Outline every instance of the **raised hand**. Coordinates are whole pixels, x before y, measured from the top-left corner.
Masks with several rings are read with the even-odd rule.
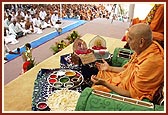
[[[103,59],[102,60],[103,63],[96,62],[95,64],[99,71],[107,70],[109,68],[109,64]]]

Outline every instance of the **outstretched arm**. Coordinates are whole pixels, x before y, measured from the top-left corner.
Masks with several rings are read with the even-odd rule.
[[[96,67],[97,67],[99,71],[104,71],[102,70],[109,71],[117,72],[117,73],[122,71],[125,69],[122,67],[115,67],[111,66],[103,59],[102,58],[103,63],[96,62]]]

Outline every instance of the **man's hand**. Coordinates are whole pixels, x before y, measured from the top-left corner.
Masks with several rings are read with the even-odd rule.
[[[98,85],[104,85],[106,81],[102,80],[103,79],[96,78],[96,75],[92,75],[91,78],[91,82],[92,80],[93,84]]]
[[[103,59],[102,58],[103,63],[96,62],[95,64],[99,71],[108,70],[109,66],[109,64]]]

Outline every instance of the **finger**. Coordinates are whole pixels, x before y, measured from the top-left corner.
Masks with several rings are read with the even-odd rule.
[[[99,79],[95,76],[97,75],[93,76],[92,75],[92,79],[97,82]]]
[[[98,68],[99,71],[100,69],[100,64],[98,63],[94,65]]]
[[[92,75],[91,77],[92,79],[96,78],[96,75]]]
[[[96,66],[100,66],[100,63],[98,62],[95,63]]]
[[[95,83],[97,81],[94,80],[94,76],[92,76],[91,79],[91,81]]]
[[[96,79],[97,81],[96,75],[92,75],[91,78],[91,79],[95,81]]]
[[[102,58],[103,63],[105,63],[107,62],[103,59]]]

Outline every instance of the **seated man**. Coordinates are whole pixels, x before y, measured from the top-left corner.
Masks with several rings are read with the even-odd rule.
[[[14,52],[9,49],[5,41],[4,42],[4,62],[5,64],[8,60],[9,59],[5,56],[9,53],[10,54],[20,54],[20,48],[17,48],[17,52]]]
[[[108,63],[103,60],[103,63],[96,63],[96,65],[99,70],[98,74],[96,75],[92,75],[91,77],[91,81],[92,79],[94,85],[91,87],[94,89],[100,90],[104,91],[109,92],[113,91],[121,95],[141,100],[145,98],[146,98],[152,101],[154,97],[154,95],[157,90],[163,82],[164,80],[164,53],[163,49],[157,42],[152,40],[152,32],[149,25],[143,23],[139,23],[134,25],[129,28],[128,33],[128,39],[127,41],[131,49],[134,50],[134,55],[133,53],[132,57],[129,62],[122,67],[112,67],[108,65]]]
[[[9,34],[11,35],[15,35],[16,36],[16,40],[17,39],[27,34],[26,33],[26,32],[16,20],[15,18],[13,21],[9,26]]]
[[[9,25],[13,22],[11,21],[12,17],[13,16],[9,15],[8,16],[4,21],[4,26],[6,30],[9,30]]]
[[[16,36],[14,35],[9,35],[9,34],[4,27],[4,38],[5,44],[10,44],[8,43],[12,44],[16,44],[20,42],[17,40],[16,41]]]
[[[51,19],[51,25],[54,27],[58,19],[58,11],[54,11],[54,12],[55,13],[51,12],[51,16],[50,21]]]
[[[33,33],[34,31],[33,22],[31,22],[29,16],[27,19],[26,17],[25,28],[26,32],[29,33]]]
[[[39,14],[35,14],[35,18],[34,16],[33,21],[34,33],[41,34],[43,29],[47,28],[46,24],[45,26],[43,22],[42,24],[42,21],[39,16]]]

